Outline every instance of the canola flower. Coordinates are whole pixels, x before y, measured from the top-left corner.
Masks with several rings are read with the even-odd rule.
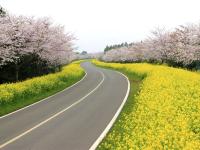
[[[65,87],[70,85],[74,82],[79,80],[84,74],[84,71],[80,66],[79,62],[75,62],[77,63],[73,63],[64,67],[63,67],[62,71],[57,73],[46,75],[40,77],[36,77],[25,81],[15,83],[3,84],[0,85],[0,104],[3,104],[11,102],[18,100],[22,100],[28,97],[33,97],[42,94],[42,93],[50,91],[54,89],[58,89],[60,87]]]
[[[158,150],[162,149],[167,150],[177,150],[181,149],[188,150],[195,150],[200,149],[200,73],[192,72],[181,69],[173,68],[165,66],[153,65],[145,63],[119,64],[120,63],[105,63],[97,61],[92,61],[97,65],[105,67],[109,67],[120,70],[124,70],[145,77],[140,88],[140,92],[135,96],[134,104],[129,113],[122,111],[119,121],[117,120],[112,129],[100,145],[99,145],[98,149],[121,150],[144,150]]]

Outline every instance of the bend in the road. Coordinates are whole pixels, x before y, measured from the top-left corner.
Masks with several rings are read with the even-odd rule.
[[[89,149],[91,146],[107,127],[122,105],[124,97],[127,95],[127,80],[120,74],[110,70],[97,68],[89,63],[83,63],[82,65],[88,74],[83,81],[75,86],[47,100],[15,114],[14,115],[2,120],[0,119],[0,129],[0,146],[7,141],[12,140],[2,148],[6,150],[13,149],[18,149],[22,150],[31,149],[46,149],[50,150],[57,149],[65,149],[76,150],[80,149],[82,150]]]

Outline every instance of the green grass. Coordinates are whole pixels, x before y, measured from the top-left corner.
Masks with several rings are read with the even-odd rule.
[[[2,116],[12,112],[29,105],[39,101],[52,95],[60,91],[61,91],[77,82],[81,79],[82,79],[85,74],[83,70],[78,63],[74,64],[66,66],[61,72],[60,72],[30,79],[22,82],[9,84],[1,84],[0,87],[0,93],[2,93],[2,95],[0,95],[0,116]],[[11,98],[4,96],[4,94],[8,94],[7,93],[13,96]]]
[[[125,149],[143,149],[147,150],[162,149],[171,149],[175,150],[182,149],[194,150],[199,149],[200,145],[200,107],[200,83],[200,77],[198,73],[180,69],[159,65],[155,65],[144,63],[134,63],[130,64],[114,63],[106,63],[97,61],[93,61],[96,65],[111,67],[114,69],[121,69],[121,71],[129,71],[130,73],[137,74],[143,78],[142,83],[135,97],[131,98],[132,92],[127,103],[119,118],[112,129],[98,148],[101,150],[110,149],[118,150]],[[132,80],[131,85],[135,84]]]
[[[75,79],[68,82],[66,82],[66,84],[62,86],[58,87],[54,89],[52,89],[49,91],[47,91],[39,95],[36,95],[32,97],[31,95],[31,97],[27,96],[23,98],[17,99],[16,99],[13,101],[6,103],[1,104],[0,107],[0,116],[2,116],[12,112],[29,105],[39,101],[50,96],[55,94],[60,91],[61,91],[77,82],[85,75],[81,75],[83,76],[80,76],[80,78]]]

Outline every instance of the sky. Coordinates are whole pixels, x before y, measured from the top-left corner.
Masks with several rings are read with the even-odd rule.
[[[6,9],[11,14],[31,16],[42,17],[49,17],[57,24],[64,25],[66,31],[74,34],[77,39],[75,43],[79,51],[98,52],[103,51],[106,45],[117,44],[124,42],[133,42],[142,40],[149,36],[152,30],[158,27],[164,27],[167,29],[172,29],[180,25],[183,25],[189,23],[200,23],[200,0],[0,0],[0,5]]]

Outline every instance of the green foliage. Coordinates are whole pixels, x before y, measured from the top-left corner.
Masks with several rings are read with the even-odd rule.
[[[3,115],[10,112],[23,107],[37,101],[41,100],[41,99],[59,91],[71,85],[79,80],[83,77],[84,73],[83,69],[79,66],[81,65],[77,63],[73,63],[65,67],[63,67],[62,71],[54,74],[45,75],[45,76],[38,77],[21,82],[14,83],[8,84],[1,84],[0,87],[0,115]]]
[[[20,56],[20,58],[17,64],[13,63],[15,62],[10,62],[5,65],[1,66],[0,69],[1,74],[0,75],[0,83],[7,83],[12,82],[25,80],[25,79],[43,75],[51,73],[56,73],[54,72],[60,71],[60,66],[53,66],[48,64],[47,61],[46,61],[42,59],[37,55],[29,54],[30,55],[26,55]]]
[[[134,45],[134,43],[129,43],[129,44],[126,42],[124,43],[111,45],[107,45],[105,49],[104,48],[104,52],[106,52],[113,49],[124,47],[128,47]]]
[[[82,55],[86,55],[87,53],[87,51],[82,51],[81,53]]]
[[[4,8],[0,6],[0,17],[4,17],[6,14],[6,12]]]

